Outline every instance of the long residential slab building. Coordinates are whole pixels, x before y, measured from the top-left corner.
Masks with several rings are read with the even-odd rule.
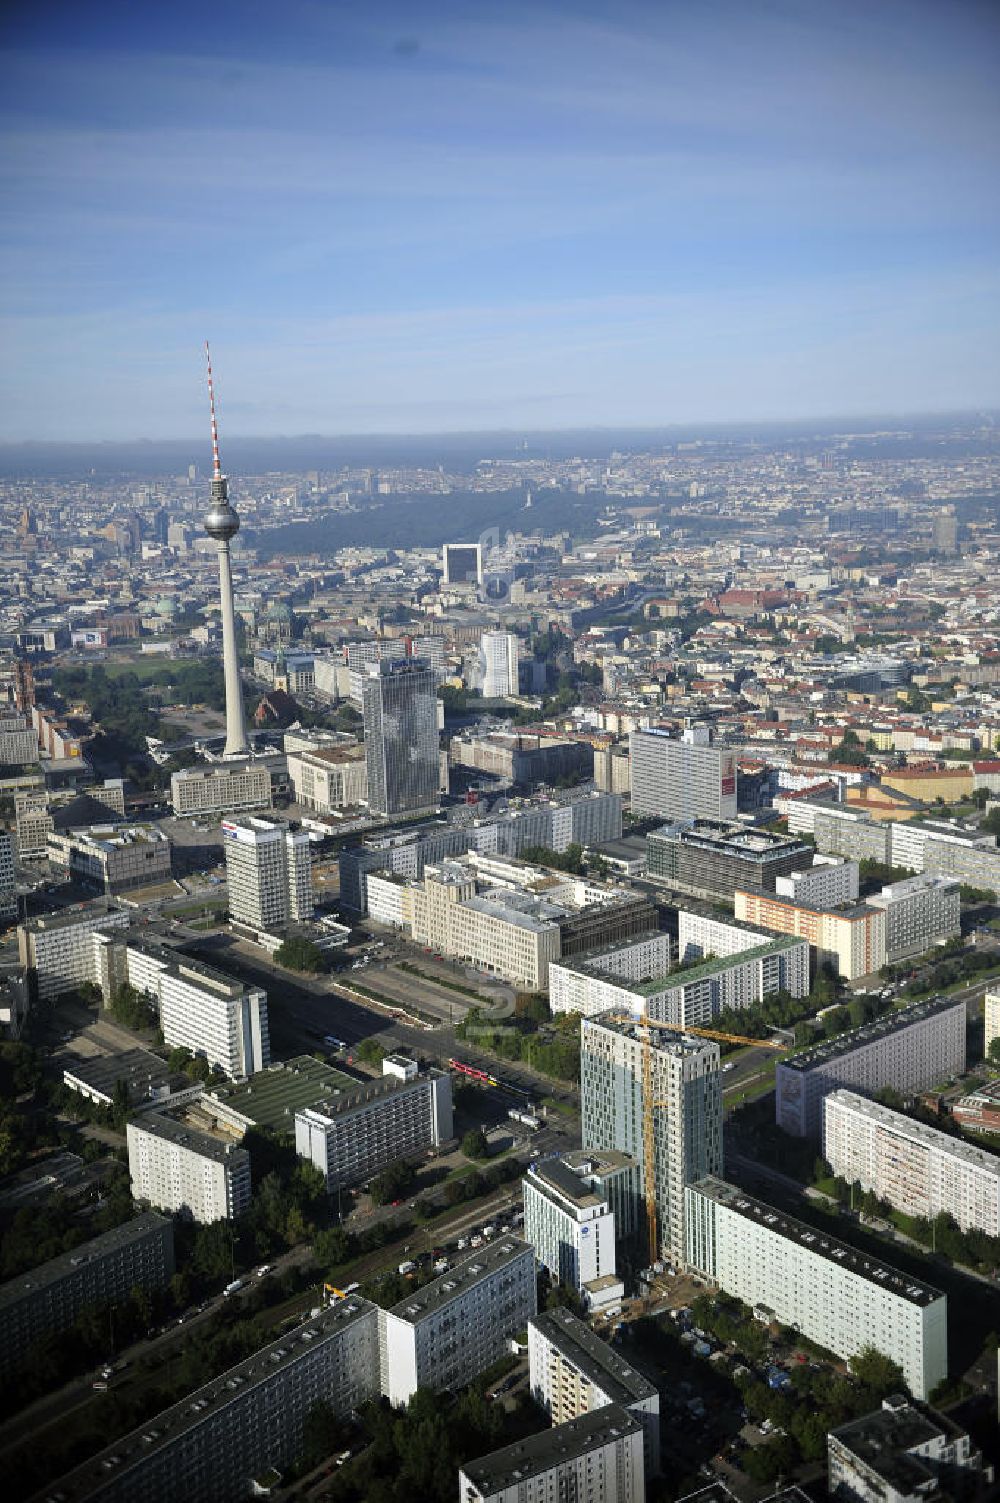
[[[776,1068],[776,1123],[795,1136],[821,1136],[824,1097],[839,1087],[855,1088],[871,1096],[886,1085],[902,1092],[925,1090],[964,1072],[966,1059],[966,1003],[944,996],[914,1003],[780,1061]]]
[[[177,1503],[238,1503],[255,1494],[262,1497],[302,1449],[306,1417],[317,1403],[327,1404],[340,1418],[348,1418],[379,1391],[378,1310],[371,1302],[353,1296],[305,1322],[90,1457],[42,1496],[58,1496],[66,1503]]]
[[[68,1329],[86,1306],[123,1303],[136,1286],[151,1290],[165,1287],[174,1272],[173,1224],[169,1218],[148,1211],[61,1254],[0,1285],[0,1373],[13,1372],[27,1356],[33,1343],[50,1333]]]
[[[952,1216],[963,1231],[979,1230],[992,1237],[1000,1237],[1000,1157],[846,1089],[831,1092],[824,1101],[823,1152],[835,1174],[876,1194],[907,1215],[930,1219],[944,1212]]]
[[[689,1267],[753,1308],[761,1319],[795,1327],[807,1338],[849,1360],[872,1346],[899,1364],[912,1394],[924,1400],[947,1375],[947,1298],[942,1292],[745,1193],[741,1188],[709,1176],[687,1187],[687,1262]]]

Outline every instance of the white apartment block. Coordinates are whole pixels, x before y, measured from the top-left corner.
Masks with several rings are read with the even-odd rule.
[[[318,813],[329,813],[334,810],[361,804],[367,797],[367,765],[363,746],[349,747],[319,747],[289,753],[287,759],[288,771],[295,802],[302,807]]]
[[[577,1012],[588,1017],[611,1010],[679,1026],[709,1024],[724,1008],[745,1009],[782,988],[797,997],[807,995],[809,987],[809,951],[805,940],[759,934],[728,922],[681,912],[680,961],[687,959],[686,967],[674,974],[669,963],[671,944],[667,935],[644,936],[577,959],[552,963],[548,973],[550,1004],[553,1012]]]
[[[737,814],[737,752],[713,746],[704,727],[695,727],[678,740],[665,730],[655,729],[633,731],[630,737],[631,806],[634,814],[662,815],[668,818],[702,818],[725,821],[735,819]]]
[[[0,922],[9,922],[17,918],[18,907],[17,902],[15,870],[15,836],[6,830],[0,830]]]
[[[847,1086],[871,1097],[885,1085],[902,1092],[925,1090],[964,1072],[966,1059],[966,1004],[946,996],[918,1002],[778,1062],[776,1069],[776,1123],[792,1135],[819,1137],[822,1127],[823,1100],[832,1090]]]
[[[482,697],[489,700],[504,699],[518,695],[518,638],[512,633],[497,631],[483,633],[480,646],[480,669],[482,677]]]
[[[47,840],[47,853],[49,861],[67,871],[71,878],[96,886],[111,894],[168,881],[171,873],[171,843],[165,833],[152,826],[115,826],[107,825],[66,832],[51,831]]]
[[[613,1149],[629,1155],[638,1163],[643,1196],[646,1192],[644,1124],[647,1112],[651,1114],[659,1249],[672,1260],[684,1259],[684,1185],[705,1175],[722,1173],[722,1100],[719,1049],[717,1043],[661,1029],[652,1030],[652,1044],[644,1044],[645,1031],[629,1022],[614,1021],[608,1015],[581,1020],[581,1130],[584,1149]],[[649,1075],[644,1071],[643,1050],[649,1047]],[[652,1090],[652,1101],[645,1102],[647,1077]]]
[[[310,837],[306,831],[291,827],[287,821],[268,815],[248,815],[224,820],[221,826],[225,847],[230,920],[257,933],[269,933],[286,927],[290,921],[310,918],[314,911]]]
[[[885,934],[887,917],[882,910],[861,902],[834,910],[803,904],[795,899],[737,889],[734,895],[734,910],[737,918],[777,933],[794,935],[805,940],[816,951],[817,966],[830,965],[845,979],[853,981],[877,972],[886,962]]]
[[[54,829],[54,820],[49,808],[48,796],[45,792],[29,792],[14,793],[16,835],[19,860],[43,859],[46,855],[48,834]]]
[[[372,921],[390,927],[403,930],[410,930],[412,919],[412,902],[407,902],[407,885],[404,879],[393,873],[378,873],[372,872],[367,875],[366,886],[368,905],[368,915]]]
[[[59,1481],[58,1494],[75,1503],[99,1499],[104,1503],[175,1503],[179,1499],[211,1499],[213,1503],[233,1503],[254,1495],[254,1482],[273,1470],[285,1471],[301,1452],[307,1416],[317,1403],[329,1405],[337,1416],[349,1418],[378,1393],[378,1308],[360,1297],[352,1296],[304,1322],[129,1433],[113,1441]]]
[[[809,1339],[847,1359],[872,1346],[900,1365],[911,1392],[923,1400],[947,1374],[947,1296],[745,1193],[741,1189],[712,1176],[687,1187],[687,1262],[689,1267],[753,1308],[763,1318],[796,1328]]]
[[[524,1328],[536,1311],[537,1284],[534,1252],[525,1242],[507,1237],[475,1251],[433,1282],[413,1292],[389,1310],[380,1312],[382,1370],[381,1389],[394,1405],[405,1405],[419,1386],[437,1391],[461,1389],[507,1351],[509,1338]]]
[[[560,1282],[582,1293],[587,1286],[616,1273],[616,1237],[615,1218],[609,1202],[584,1174],[579,1174],[557,1157],[533,1163],[522,1181],[524,1214],[523,1236],[531,1245],[539,1262]]]
[[[655,1386],[627,1362],[623,1356],[594,1333],[581,1319],[563,1307],[556,1307],[533,1318],[528,1325],[529,1378],[532,1397],[548,1413],[554,1426],[614,1403],[635,1415],[644,1428],[644,1465],[647,1478],[660,1474],[660,1414],[659,1393]]]
[[[847,1090],[832,1091],[823,1102],[823,1154],[836,1174],[871,1191],[906,1215],[931,1219],[944,1212],[950,1214],[964,1232],[975,1228],[992,1237],[1000,1237],[1000,1157]]]
[[[463,1465],[459,1473],[459,1503],[562,1503],[571,1500],[588,1503],[644,1503],[646,1492],[643,1458],[643,1429],[634,1415],[614,1404],[558,1425]]]
[[[16,766],[37,763],[39,759],[39,745],[37,736],[29,717],[19,712],[3,711],[0,715],[0,766]]]
[[[798,903],[818,908],[832,908],[857,902],[859,894],[859,864],[841,857],[817,855],[812,866],[775,879],[775,895],[789,898]]]
[[[246,762],[182,769],[172,774],[170,803],[176,816],[209,815],[271,809],[272,804],[271,777],[267,764]]]
[[[973,1445],[968,1434],[948,1416],[909,1403],[900,1394],[884,1399],[881,1409],[837,1428],[828,1434],[828,1494],[847,1503],[924,1503],[927,1499],[982,1496],[993,1477],[993,1467],[984,1466],[982,1454]]]
[[[36,997],[44,1001],[87,983],[100,984],[99,949],[93,937],[129,928],[129,914],[103,898],[78,909],[33,919],[18,928],[19,960],[30,972]]]
[[[883,887],[880,893],[868,899],[868,905],[884,912],[886,927],[886,958],[890,963],[923,953],[935,945],[940,945],[961,935],[960,908],[960,882],[955,878],[923,873]]]
[[[114,959],[107,968],[111,978],[121,977],[156,1006],[166,1046],[184,1047],[233,1079],[241,1079],[267,1067],[271,1059],[266,991],[247,984],[179,951],[140,937],[125,944],[122,965]]]
[[[984,1053],[986,1058],[990,1058],[990,1048],[993,1041],[1000,1037],[1000,991],[988,991],[984,998]]]
[[[434,1071],[403,1080],[392,1074],[344,1091],[322,1104],[295,1113],[295,1139],[298,1155],[309,1160],[323,1175],[328,1193],[359,1184],[390,1164],[444,1145],[454,1137],[450,1076]]]
[[[180,1214],[200,1223],[235,1219],[249,1207],[251,1195],[250,1155],[229,1134],[207,1130],[208,1118],[202,1127],[164,1112],[148,1111],[136,1115],[126,1126],[132,1197],[159,1209]]]

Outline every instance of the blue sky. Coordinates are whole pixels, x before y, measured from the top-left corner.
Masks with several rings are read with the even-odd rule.
[[[187,437],[204,425],[201,341],[212,339],[223,431],[257,435],[645,424],[940,410],[1000,403],[1000,7],[988,0],[662,0],[652,3],[329,0],[215,0],[212,5],[7,0],[0,19],[0,440]]]

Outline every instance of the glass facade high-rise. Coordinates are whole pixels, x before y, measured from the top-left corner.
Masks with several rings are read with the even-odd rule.
[[[373,812],[390,815],[437,807],[440,776],[437,721],[437,676],[428,659],[410,658],[365,664],[362,697],[368,782],[368,803]]]
[[[581,1020],[581,1125],[583,1147],[627,1153],[639,1166],[643,1196],[646,1190],[645,1113],[653,1114],[653,1167],[660,1253],[677,1262],[685,1257],[684,1188],[704,1175],[722,1173],[722,1098],[719,1044],[680,1032],[656,1029],[653,1043],[645,1045],[640,1027],[609,1012]],[[649,1076],[644,1070],[644,1048],[650,1049]],[[651,1102],[645,1101],[647,1078],[654,1094]]]

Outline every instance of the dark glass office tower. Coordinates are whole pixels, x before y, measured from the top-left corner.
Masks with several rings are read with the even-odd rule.
[[[362,687],[369,804],[372,811],[390,816],[438,806],[439,770],[437,715],[437,676],[428,659],[410,658],[365,664]]]

